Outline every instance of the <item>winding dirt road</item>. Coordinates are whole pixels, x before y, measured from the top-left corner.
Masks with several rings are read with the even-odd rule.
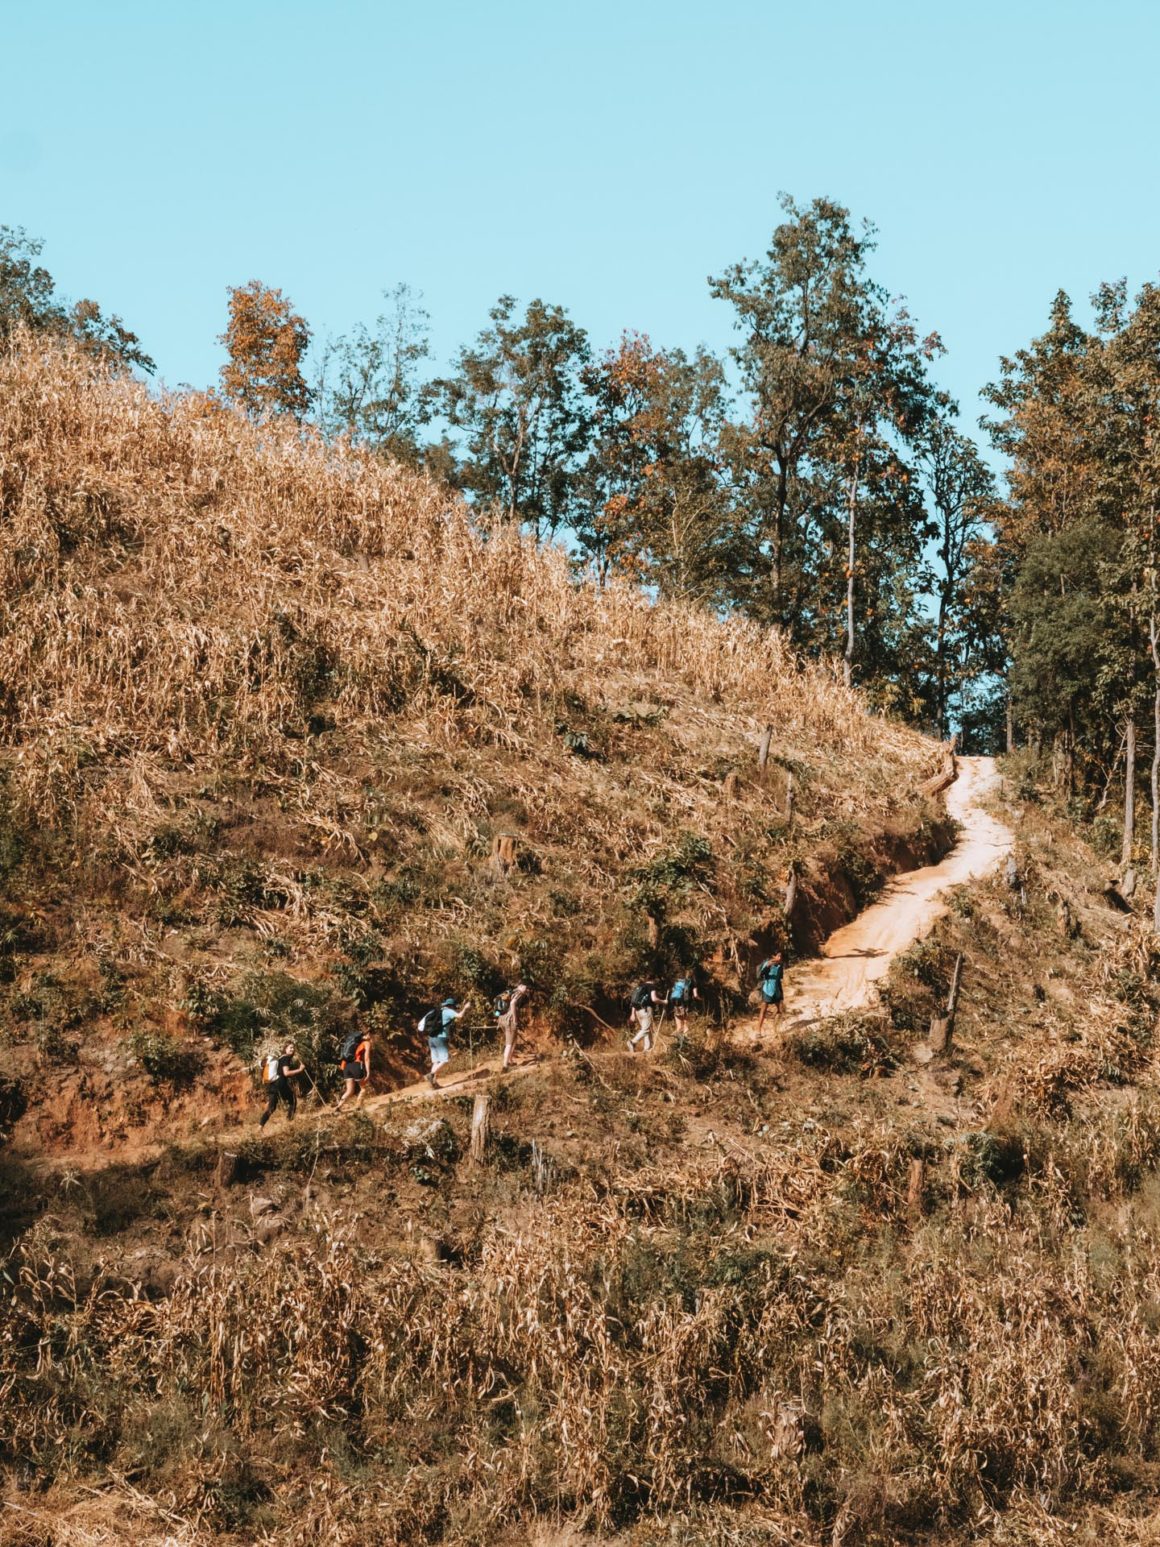
[[[864,1006],[871,999],[874,982],[886,974],[893,960],[926,934],[947,907],[943,895],[952,888],[990,873],[1003,861],[1013,845],[1012,832],[981,808],[980,801],[997,788],[1001,780],[993,757],[963,757],[958,760],[958,777],[947,791],[947,811],[961,826],[959,842],[939,864],[900,874],[889,883],[879,900],[827,939],[822,957],[801,963],[786,976],[786,1012],[781,1025],[803,1024]]]
[[[1000,785],[1000,777],[993,757],[960,757],[957,778],[947,791],[946,808],[961,826],[959,841],[939,864],[900,874],[888,884],[879,900],[827,939],[823,956],[796,964],[786,976],[786,1015],[768,1026],[762,1040],[791,1026],[806,1024],[864,1006],[872,998],[874,981],[884,976],[895,958],[924,936],[947,907],[944,896],[949,890],[994,871],[1010,851],[1014,837],[1004,825],[981,808],[980,802]],[[452,1073],[437,1094],[422,1082],[367,1099],[364,1105],[372,1109],[397,1102],[432,1099],[443,1093],[462,1093],[499,1068],[497,1056],[471,1070]],[[734,1028],[734,1036],[743,1039],[756,1031],[755,1017]],[[535,1063],[515,1066],[513,1076]]]

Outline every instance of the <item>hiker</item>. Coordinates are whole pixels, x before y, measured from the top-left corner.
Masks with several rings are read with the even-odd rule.
[[[688,1013],[691,1003],[700,998],[692,972],[688,972],[674,982],[669,992],[668,1001],[672,1011],[675,1028],[679,1031],[688,1031]]]
[[[782,950],[775,950],[771,957],[762,962],[758,969],[758,982],[761,998],[761,1005],[758,1029],[758,1034],[762,1032],[769,1006],[774,1006],[778,1017],[782,1016],[784,999],[783,982],[784,971]]]
[[[419,1031],[427,1037],[431,1060],[431,1068],[427,1076],[427,1081],[433,1090],[438,1089],[437,1072],[450,1059],[449,1029],[453,1023],[466,1015],[470,1007],[470,1000],[459,1009],[456,996],[448,996],[439,1007],[427,1012],[419,1021]]]
[[[355,1107],[360,1106],[371,1071],[371,1040],[369,1034],[356,1031],[349,1034],[341,1047],[339,1062],[346,1085],[336,1105],[336,1111],[351,1096],[355,1096]]]
[[[276,1111],[280,1101],[286,1103],[288,1120],[293,1120],[297,1106],[297,1095],[290,1079],[305,1073],[304,1066],[297,1061],[294,1044],[287,1042],[281,1054],[272,1053],[263,1060],[263,1072],[266,1084],[267,1104],[258,1124],[262,1128]]]
[[[523,999],[528,996],[529,990],[526,984],[520,982],[513,988],[497,996],[494,1006],[497,1022],[504,1035],[504,1044],[502,1068],[505,1072],[509,1069],[514,1052],[518,1030],[518,1008]]]
[[[657,991],[656,984],[650,981],[639,984],[633,991],[630,1002],[629,1025],[638,1028],[628,1040],[628,1051],[635,1054],[637,1042],[645,1042],[645,1051],[651,1051],[653,1044],[654,1005],[664,1006],[666,1001]]]

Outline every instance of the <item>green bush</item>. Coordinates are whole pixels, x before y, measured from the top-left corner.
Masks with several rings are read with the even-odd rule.
[[[131,1054],[142,1065],[155,1084],[166,1083],[178,1088],[190,1085],[203,1070],[205,1061],[203,1050],[195,1044],[191,1045],[164,1034],[139,1030],[131,1036],[128,1043]]]

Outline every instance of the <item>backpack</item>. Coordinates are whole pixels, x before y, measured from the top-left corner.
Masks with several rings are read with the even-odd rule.
[[[499,1018],[506,1014],[510,1006],[512,995],[507,991],[503,991],[495,996],[493,1003],[493,1008],[495,1016]]]
[[[631,1006],[635,1011],[647,1008],[650,1004],[654,986],[650,983],[642,983],[633,990],[631,997]]]
[[[442,1006],[438,1006],[425,1013],[419,1023],[419,1031],[429,1037],[441,1035],[443,1031]]]
[[[359,1045],[363,1039],[361,1032],[353,1031],[345,1038],[340,1049],[340,1062],[345,1062],[353,1060]]]
[[[675,1004],[684,1004],[689,994],[689,982],[685,979],[678,979],[673,985],[669,997],[671,1002]]]
[[[280,1078],[280,1068],[281,1056],[277,1053],[272,1053],[265,1056],[262,1063],[263,1077],[268,1083]]]

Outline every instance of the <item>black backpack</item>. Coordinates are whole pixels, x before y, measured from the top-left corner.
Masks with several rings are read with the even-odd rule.
[[[493,1003],[493,1007],[494,1013],[497,1018],[502,1017],[509,1010],[512,994],[508,991],[503,991],[495,996]]]
[[[353,1059],[360,1043],[363,1039],[361,1032],[353,1031],[345,1038],[341,1046],[339,1057],[339,1062],[345,1062]]]
[[[419,1023],[421,1032],[429,1037],[441,1035],[443,1031],[442,1006],[438,1006],[425,1013]]]
[[[634,1010],[640,1010],[648,1007],[651,1001],[654,986],[650,983],[642,983],[634,989],[631,998],[631,1005]]]

